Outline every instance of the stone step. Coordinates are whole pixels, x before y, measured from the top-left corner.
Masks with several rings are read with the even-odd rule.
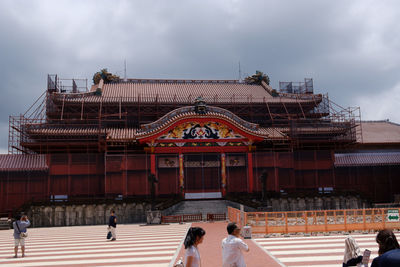
[[[181,202],[174,206],[171,212],[167,213],[167,215],[174,215],[195,214],[199,214],[199,213],[203,214],[203,219],[209,214],[218,214],[227,213],[227,206],[230,204],[224,200],[201,200],[199,201],[185,201]]]
[[[174,214],[196,214],[201,213],[205,214],[210,213],[216,214],[217,213],[226,213],[226,211],[222,210],[184,210],[180,211],[175,211]]]

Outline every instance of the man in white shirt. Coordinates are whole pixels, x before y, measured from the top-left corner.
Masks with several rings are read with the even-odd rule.
[[[246,267],[242,253],[242,251],[249,251],[248,245],[241,239],[239,237],[241,229],[233,222],[228,224],[227,228],[228,234],[227,238],[223,239],[222,244],[222,256],[223,262],[222,267]]]

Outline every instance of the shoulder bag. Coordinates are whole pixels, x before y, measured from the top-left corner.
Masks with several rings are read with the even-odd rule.
[[[18,225],[18,221],[16,221],[16,225],[18,229],[19,233],[20,231],[20,236],[19,234],[20,238],[24,238],[28,237],[28,234],[25,232],[21,232]]]

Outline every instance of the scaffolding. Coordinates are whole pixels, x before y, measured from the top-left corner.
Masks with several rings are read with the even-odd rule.
[[[48,75],[48,88],[25,113],[18,116],[10,116],[9,123],[9,154],[30,153],[49,153],[55,149],[64,150],[63,145],[69,145],[70,149],[103,152],[117,147],[122,150],[143,151],[135,141],[134,132],[144,124],[154,122],[166,114],[180,107],[192,105],[196,95],[184,101],[173,95],[160,95],[156,94],[140,95],[134,98],[122,97],[109,97],[97,95],[95,91],[88,92],[86,79],[61,79],[56,75]],[[217,95],[203,96],[207,101],[208,105],[221,107],[235,114],[245,120],[257,124],[261,127],[273,128],[289,137],[282,141],[266,141],[259,148],[294,150],[304,148],[341,147],[353,144],[362,136],[361,127],[355,127],[361,123],[360,107],[344,108],[330,100],[327,95],[313,94],[313,88],[312,79],[305,79],[304,83],[297,85],[293,83],[287,84],[280,83],[280,92],[272,98],[259,98],[249,95],[222,97]],[[107,133],[116,129],[132,132],[132,138],[123,140],[107,140]],[[144,80],[150,83],[166,83],[166,80]],[[199,83],[200,81],[192,80],[185,82],[177,80],[181,83]],[[220,81],[217,83],[238,83],[238,81]],[[131,79],[127,82],[141,82],[142,80]],[[267,90],[272,91],[268,86]]]
[[[300,94],[313,94],[313,79],[311,78],[306,78],[305,77],[304,82],[279,82],[279,89],[281,93]]]

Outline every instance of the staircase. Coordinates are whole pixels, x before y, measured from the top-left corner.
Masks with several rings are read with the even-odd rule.
[[[179,203],[163,211],[163,215],[179,215],[198,214],[202,214],[203,221],[207,219],[207,214],[227,214],[227,207],[230,206],[237,208],[239,208],[239,204],[230,201],[224,200],[192,200],[190,201],[186,200]]]

